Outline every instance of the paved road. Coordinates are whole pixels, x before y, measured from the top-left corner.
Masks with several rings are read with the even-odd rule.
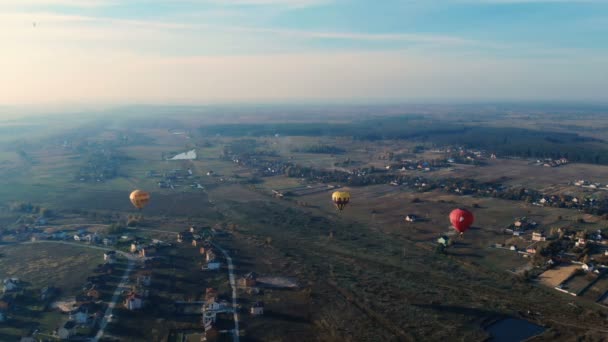
[[[214,246],[223,253],[228,264],[229,278],[230,283],[232,290],[232,294],[234,325],[235,325],[233,335],[233,342],[239,342],[239,321],[237,309],[237,290],[235,278],[234,273],[234,266],[231,258],[227,252],[221,247],[213,242],[213,246]]]
[[[92,342],[96,342],[103,337],[109,318],[112,314],[112,310],[115,308],[118,301],[122,293],[122,291],[126,289],[126,284],[128,280],[130,272],[133,270],[135,263],[133,258],[130,258],[128,262],[127,268],[121,279],[121,281],[115,290],[112,298],[101,322],[100,327],[95,337],[90,340]]]

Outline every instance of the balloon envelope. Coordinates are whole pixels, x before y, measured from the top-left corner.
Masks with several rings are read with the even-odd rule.
[[[472,213],[465,209],[461,209],[459,208],[454,210],[450,213],[449,218],[451,223],[454,227],[459,233],[464,233],[472,225],[474,221],[474,217]]]
[[[345,206],[349,203],[350,199],[350,192],[337,191],[332,194],[332,200],[335,205],[339,210],[343,210]]]
[[[130,195],[130,200],[131,202],[136,208],[141,209],[147,205],[150,199],[150,195],[146,192],[141,190],[134,190]]]

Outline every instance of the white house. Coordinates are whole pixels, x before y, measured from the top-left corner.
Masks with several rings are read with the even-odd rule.
[[[263,315],[264,313],[264,304],[265,303],[257,301],[259,302],[254,303],[250,310],[251,315]]]
[[[406,222],[412,222],[412,223],[416,221],[418,218],[417,216],[413,214],[410,214],[406,216],[405,219]]]
[[[582,269],[586,272],[593,272],[595,268],[593,264],[589,263],[582,265]]]

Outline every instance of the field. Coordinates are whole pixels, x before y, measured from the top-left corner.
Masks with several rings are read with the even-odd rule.
[[[264,177],[258,168],[238,165],[220,157],[225,148],[240,144],[267,153],[253,158],[267,158],[321,169],[347,171],[370,166],[383,169],[390,161],[383,157],[390,152],[403,159],[415,160],[444,157],[428,150],[435,147],[436,131],[420,136],[402,121],[381,121],[387,130],[399,133],[398,124],[413,137],[370,140],[323,130],[309,136],[295,136],[281,131],[266,136],[205,133],[206,125],[241,118],[245,122],[259,122],[249,115],[230,110],[203,109],[207,122],[192,113],[176,119],[139,117],[118,118],[63,131],[39,141],[7,146],[0,155],[0,171],[7,183],[0,191],[0,221],[7,232],[24,228],[16,218],[35,214],[12,211],[11,202],[24,201],[53,209],[49,225],[70,231],[77,226],[107,227],[114,223],[124,225],[130,215],[143,215],[142,224],[119,232],[140,240],[161,239],[175,244],[175,233],[192,225],[213,227],[219,232],[212,240],[226,249],[234,260],[237,278],[253,270],[262,278],[293,279],[299,286],[287,289],[260,287],[260,294],[241,287],[238,291],[242,341],[399,341],[422,340],[483,340],[489,337],[484,328],[489,322],[506,317],[524,318],[549,328],[539,340],[603,337],[606,313],[594,303],[606,287],[605,276],[578,299],[554,291],[579,265],[560,266],[540,274],[539,283],[521,277],[523,270],[536,270],[529,260],[512,251],[489,247],[497,243],[526,247],[531,233],[517,239],[503,231],[519,217],[526,216],[546,232],[558,226],[590,231],[605,228],[605,219],[575,210],[535,206],[527,202],[488,197],[460,196],[436,190],[423,192],[409,186],[378,184],[342,187],[353,196],[345,211],[338,212],[330,200],[332,182],[278,176]],[[206,287],[218,288],[221,299],[231,299],[225,260],[219,272],[202,271],[202,255],[188,243],[164,249],[159,267],[154,266],[149,308],[138,312],[128,312],[119,305],[114,313],[118,320],[108,326],[108,334],[135,341],[179,340],[181,336],[200,333],[200,316],[176,314],[175,301],[201,301]],[[80,247],[41,243],[0,246],[0,277],[17,276],[35,290],[50,284],[62,288],[64,297],[77,293],[94,266],[102,262],[101,252]],[[607,165],[572,164],[557,168],[538,167],[522,160],[497,159],[484,166],[456,165],[452,168],[429,171],[407,170],[404,174],[429,178],[497,180],[508,186],[524,186],[553,193],[594,194],[566,183],[579,178],[606,183]],[[17,325],[0,329],[0,340],[11,340],[38,327],[51,332],[65,316],[45,313],[27,320],[19,311]],[[472,228],[460,239],[449,226],[448,213],[459,206],[473,210],[476,219]],[[159,188],[159,177],[147,175],[150,170],[162,175],[174,169],[192,170],[193,176],[181,178],[175,188]],[[140,212],[133,208],[127,196],[134,187],[151,191],[151,203]],[[198,160],[169,162],[162,159],[164,155],[196,148]],[[97,181],[98,174],[115,162],[103,156],[119,155],[115,176]],[[264,301],[266,314],[260,318],[248,315],[248,307],[255,301]],[[327,118],[319,113],[310,116],[337,123],[351,123],[345,113]],[[437,238],[448,234],[454,243],[442,253],[437,247]],[[74,176],[91,165],[95,172],[92,180],[82,181]],[[574,277],[566,286],[579,290],[589,283],[584,277]],[[107,300],[120,277],[113,273],[109,288],[103,290],[102,298]],[[219,321],[220,330],[232,330],[232,319],[226,314]],[[299,188],[281,199],[273,196],[272,190]],[[403,220],[410,213],[422,218],[413,224]],[[281,114],[260,113],[261,117],[282,118]],[[20,157],[15,146],[21,147],[30,160]],[[117,274],[127,265],[121,260]],[[325,147],[337,153],[320,153]],[[94,157],[105,161],[97,166]],[[196,182],[204,188],[190,187]]]
[[[16,340],[23,336],[29,335],[33,330],[38,329],[43,332],[50,332],[58,328],[58,326],[68,318],[57,311],[49,311],[45,309],[47,303],[40,301],[39,296],[40,291],[43,287],[52,286],[60,290],[59,296],[66,298],[76,295],[86,282],[86,278],[91,275],[95,266],[103,261],[102,252],[78,246],[60,245],[49,243],[35,243],[37,244],[5,245],[0,248],[2,255],[0,259],[0,278],[17,277],[22,281],[25,292],[15,303],[15,308],[10,314],[10,324],[0,326],[0,339],[5,341]]]
[[[568,265],[560,265],[546,271],[539,276],[540,283],[544,285],[553,288],[557,286],[563,282],[569,277],[570,277],[575,270],[580,269],[579,265],[572,264]]]
[[[0,278],[15,277],[30,284],[31,288],[40,289],[46,286],[54,286],[62,289],[63,294],[67,296],[72,295],[79,291],[96,265],[103,263],[102,251],[89,249],[84,247],[67,245],[60,245],[52,243],[32,243],[20,245],[10,245],[0,247],[1,256],[0,261]]]
[[[608,293],[608,276],[605,272],[591,287],[584,292],[583,296],[588,299],[592,301],[600,301],[605,294]]]

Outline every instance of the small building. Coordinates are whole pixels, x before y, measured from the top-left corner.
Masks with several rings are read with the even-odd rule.
[[[216,290],[213,288],[206,288],[205,295],[205,301],[217,301],[218,297],[218,295],[217,290]]]
[[[69,320],[81,325],[86,324],[88,323],[89,317],[88,310],[84,307],[82,306],[77,309],[69,313]]]
[[[95,285],[92,288],[87,291],[86,295],[92,299],[93,300],[97,300],[100,298],[100,294]]]
[[[580,267],[586,272],[593,272],[595,270],[595,266],[591,263],[587,263],[585,264],[584,264]]]
[[[546,241],[546,236],[541,232],[533,232],[532,235],[532,240],[535,241]]]
[[[192,240],[192,246],[197,247],[197,246],[201,246],[204,242],[205,241],[201,238],[196,238]]]
[[[251,306],[250,311],[251,315],[255,315],[256,316],[265,314],[264,313],[264,303],[260,301],[259,301],[257,302],[256,302]]]
[[[526,249],[526,252],[529,254],[536,254],[537,250],[535,247],[530,247]]]
[[[143,302],[142,298],[138,295],[134,293],[131,293],[126,299],[124,305],[125,303],[125,307],[129,310],[138,310],[142,308],[143,306]]]
[[[586,239],[582,238],[578,238],[576,242],[575,241],[575,246],[577,247],[581,247],[586,245]]]
[[[251,287],[256,286],[257,282],[257,274],[254,272],[250,272],[245,275],[241,278],[239,280],[239,285],[243,287]]]
[[[59,329],[58,330],[58,337],[63,340],[67,340],[74,335],[74,331],[77,324],[73,321],[68,321]]]
[[[441,236],[441,237],[437,239],[437,243],[441,245],[446,246],[449,244],[450,240],[451,239],[447,236]]]
[[[156,249],[152,247],[146,247],[140,249],[139,254],[140,257],[144,258],[152,256],[156,253]]]
[[[114,251],[108,251],[104,253],[104,261],[107,263],[111,264],[115,262],[116,260],[116,252]]]
[[[211,249],[207,249],[205,253],[206,254],[206,258],[205,258],[207,262],[211,261],[216,259],[216,255],[214,251]]]
[[[199,253],[202,255],[205,255],[206,253],[206,248],[203,246],[202,245],[199,249]]]
[[[209,270],[219,270],[221,265],[219,261],[216,259],[213,260],[208,262],[207,265],[206,269]]]
[[[104,246],[110,246],[114,245],[116,241],[115,240],[114,238],[106,237],[107,238],[103,238],[102,242]]]
[[[513,245],[508,248],[512,251],[517,251],[517,247]]]
[[[130,247],[130,251],[131,253],[135,253],[139,251],[140,250],[140,246],[138,244],[134,243],[132,243]]]
[[[222,310],[222,305],[214,300],[210,300],[212,301],[207,301],[203,306],[202,311],[205,312],[216,312]]]
[[[189,231],[185,231],[177,234],[177,242],[180,243],[185,242],[189,242],[192,238],[192,233]]]
[[[408,214],[407,216],[406,214],[405,220],[406,222],[410,222],[412,223],[416,222],[419,218],[416,215],[412,214]]]

